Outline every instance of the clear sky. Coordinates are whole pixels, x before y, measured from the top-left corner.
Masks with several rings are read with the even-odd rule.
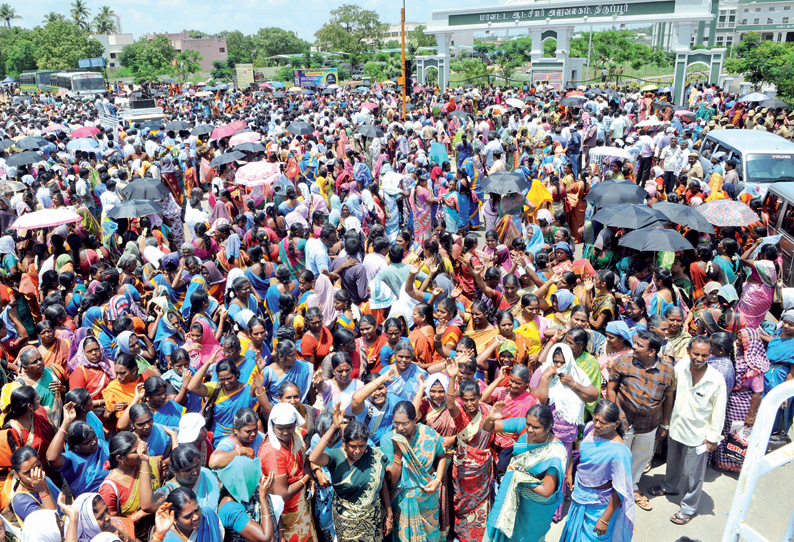
[[[225,30],[239,30],[247,34],[255,33],[259,28],[273,26],[297,32],[300,38],[313,42],[315,33],[327,19],[331,10],[346,2],[342,0],[252,0],[222,1],[214,0],[135,0],[131,2],[120,2],[112,0],[86,0],[93,18],[101,5],[108,5],[121,17],[122,32],[132,32],[137,38],[148,32],[178,32],[184,29],[194,29],[212,34]],[[12,24],[29,28],[41,24],[43,14],[53,11],[69,14],[71,0],[39,0],[23,2],[19,0],[9,0],[10,4],[22,18]],[[496,6],[502,2],[483,0],[406,0],[406,21],[423,23],[428,20],[432,10],[461,7]],[[385,24],[399,24],[401,3],[397,0],[346,0],[368,9],[375,9]]]

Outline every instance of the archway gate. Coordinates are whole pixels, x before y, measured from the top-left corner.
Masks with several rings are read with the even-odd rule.
[[[522,0],[509,0],[504,4],[493,7],[439,10],[433,11],[425,33],[435,34],[438,46],[438,55],[417,57],[417,66],[433,66],[439,68],[439,87],[444,88],[449,86],[450,45],[472,45],[475,32],[511,30],[511,36],[524,29],[530,36],[532,43],[530,55],[533,69],[533,80],[558,80],[563,88],[570,81],[581,79],[582,59],[569,59],[570,42],[576,27],[591,30],[594,25],[649,25],[663,20],[672,26],[670,47],[676,53],[675,78],[675,101],[680,105],[683,101],[687,65],[703,60],[699,57],[708,56],[707,63],[710,67],[711,82],[716,82],[722,65],[725,49],[690,50],[690,38],[697,33],[699,27],[715,18],[713,6],[718,0],[628,0],[618,3],[599,3],[592,0],[565,1],[545,0],[534,2]],[[555,59],[543,59],[543,40],[553,36],[558,41]]]

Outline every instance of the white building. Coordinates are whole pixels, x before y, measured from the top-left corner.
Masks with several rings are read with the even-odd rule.
[[[384,38],[384,41],[388,41],[393,39],[400,40],[401,36],[401,24],[398,24],[393,25],[389,25]],[[425,23],[405,22],[405,30],[406,34],[413,31],[418,26],[419,26]]]
[[[103,34],[93,34],[88,37],[98,40],[103,46],[103,54],[107,67],[112,68],[119,68],[120,64],[118,58],[124,46],[130,45],[134,43],[133,33],[124,33],[122,34],[113,34],[109,35]]]
[[[761,40],[783,42],[794,41],[794,0],[722,0],[714,4],[715,18],[710,22],[702,22],[690,38],[690,46],[724,47],[741,42],[744,35],[753,32],[761,34]],[[669,23],[660,22],[653,25],[652,44],[669,50],[672,36]]]

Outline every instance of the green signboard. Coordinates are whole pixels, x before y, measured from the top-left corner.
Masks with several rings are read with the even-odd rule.
[[[580,19],[586,16],[590,18],[603,18],[615,16],[641,16],[671,14],[675,12],[675,0],[663,0],[632,3],[608,3],[564,6],[560,7],[517,10],[505,10],[449,15],[448,22],[449,26],[457,26],[493,23],[503,23],[515,21],[524,22],[545,21],[548,17],[551,21],[557,21],[569,19]]]

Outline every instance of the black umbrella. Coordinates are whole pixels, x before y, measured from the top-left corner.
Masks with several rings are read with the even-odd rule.
[[[685,250],[694,250],[692,244],[682,235],[678,232],[674,230],[662,228],[649,228],[632,231],[628,233],[621,238],[618,244],[621,246],[645,252],[675,252]]]
[[[586,100],[584,97],[578,96],[574,96],[572,97],[568,97],[561,99],[559,103],[561,106],[572,107],[581,107]]]
[[[789,105],[782,100],[775,98],[771,99],[765,100],[759,103],[759,107],[763,108],[775,109],[779,108],[788,109]]]
[[[606,226],[625,228],[634,230],[647,227],[653,225],[662,225],[668,221],[667,217],[659,212],[655,212],[650,208],[644,205],[622,204],[616,205],[608,205],[597,212],[592,219]]]
[[[159,181],[152,179],[144,179],[140,178],[134,180],[120,191],[121,195],[127,200],[160,200],[165,198],[170,194],[170,190]]]
[[[13,146],[14,146],[15,142],[13,139],[7,139],[0,141],[0,150],[5,150]]]
[[[241,144],[234,146],[234,151],[251,152],[263,152],[267,149],[260,143],[252,142],[246,142]]]
[[[286,97],[285,93],[281,92],[276,92],[273,94],[273,98],[280,99],[282,99]]]
[[[590,92],[595,95],[599,95],[604,94],[604,90],[598,87],[593,87],[588,89],[588,92]]]
[[[653,205],[653,209],[664,214],[670,222],[681,225],[696,231],[706,233],[714,234],[714,227],[706,220],[704,216],[695,209],[687,205],[667,202],[663,201]]]
[[[215,127],[216,126],[205,124],[201,124],[203,125],[198,125],[191,130],[191,135],[196,136],[211,134]]]
[[[323,95],[332,95],[336,93],[336,90],[334,89],[327,89],[329,88],[325,89],[320,93]]]
[[[152,215],[161,213],[162,208],[157,202],[146,200],[127,200],[115,205],[107,214],[110,218],[118,219],[119,218],[136,218],[144,216]]]
[[[471,115],[465,111],[460,110],[456,110],[449,113],[447,114],[448,118],[456,117],[462,119],[466,119]]]
[[[406,111],[412,111],[416,109],[416,106],[412,103],[407,103],[406,106]]]
[[[616,91],[612,89],[604,89],[604,94],[610,97],[611,98],[615,98],[615,99],[619,97],[619,93]]]
[[[308,123],[302,122],[292,122],[285,128],[289,133],[293,135],[309,135],[314,132],[313,128]]]
[[[26,150],[37,150],[49,145],[48,141],[42,138],[38,137],[26,137],[17,141],[14,145],[17,149]]]
[[[362,125],[357,127],[356,131],[364,136],[368,138],[380,138],[384,137],[384,132],[380,127],[372,125]]]
[[[656,100],[651,103],[653,108],[658,108],[662,109],[669,108],[673,108],[674,104],[664,100]]]
[[[188,122],[177,120],[173,120],[166,124],[165,129],[168,130],[180,131],[189,130],[192,125]]]
[[[32,164],[43,160],[43,158],[39,153],[32,151],[26,151],[21,153],[12,155],[6,159],[6,164],[10,166],[15,167],[23,165]]]
[[[607,205],[625,203],[643,203],[647,196],[647,192],[643,189],[629,181],[620,182],[611,180],[602,182],[593,187],[587,195],[586,200],[593,202],[598,207],[603,207]]]
[[[304,89],[299,92],[303,95],[307,95],[308,96],[313,95],[316,93],[313,91],[308,89]]]
[[[485,178],[483,186],[483,192],[490,193],[494,193],[503,195],[515,193],[520,193],[530,187],[524,179],[522,175],[514,173],[498,173]]]
[[[212,167],[214,167],[240,160],[245,158],[244,153],[237,151],[232,151],[223,154],[217,157],[213,158],[209,165]]]

